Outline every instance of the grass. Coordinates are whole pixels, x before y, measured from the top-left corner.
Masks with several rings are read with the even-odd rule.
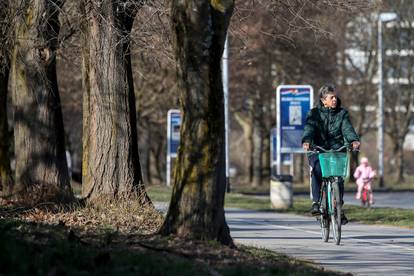
[[[389,208],[382,208],[376,207],[368,209],[345,204],[344,209],[348,217],[351,222],[358,222],[368,224],[388,225],[392,226],[407,227],[414,228],[414,211],[409,209]],[[268,197],[259,197],[235,193],[227,193],[225,199],[225,207],[249,209],[251,210],[272,211]],[[285,212],[308,216],[309,216],[310,202],[309,200],[295,197],[292,207],[285,211],[278,211],[281,212]],[[171,189],[162,186],[152,187],[150,186],[148,190],[151,198],[156,201],[156,199],[165,199],[169,200]]]

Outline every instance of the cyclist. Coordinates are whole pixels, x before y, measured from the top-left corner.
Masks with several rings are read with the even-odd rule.
[[[356,185],[357,183],[358,188],[356,196],[356,199],[360,199],[363,188],[365,187],[369,192],[368,197],[369,195],[369,204],[372,205],[374,201],[373,196],[372,188],[371,185],[372,181],[376,174],[375,170],[369,165],[369,162],[367,157],[362,157],[360,161],[360,164],[356,169],[353,176],[356,180]]]
[[[344,145],[352,145],[353,150],[359,149],[360,145],[359,138],[352,125],[347,111],[341,107],[341,102],[336,93],[336,87],[332,84],[326,84],[321,87],[319,91],[319,101],[317,107],[311,109],[307,116],[304,131],[302,138],[302,145],[304,150],[308,151],[312,145],[320,146],[328,150],[333,150],[338,149]],[[311,211],[312,215],[320,215],[319,201],[322,178],[322,174],[318,156],[314,154],[308,157],[311,170],[311,175],[312,197],[313,201]],[[339,186],[341,198],[341,202],[343,205],[343,198],[344,184],[341,180]],[[343,212],[341,215],[342,224],[346,224],[348,220]]]

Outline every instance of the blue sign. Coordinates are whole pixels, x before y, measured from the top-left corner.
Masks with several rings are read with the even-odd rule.
[[[172,156],[176,156],[180,142],[180,133],[181,119],[181,115],[179,110],[170,110],[168,114],[168,121],[169,119],[168,128],[168,153]]]
[[[282,85],[277,87],[277,130],[280,143],[279,148],[281,153],[286,153],[301,152],[302,150],[301,140],[304,129],[307,114],[312,107],[313,99],[313,90],[311,86],[305,85]]]

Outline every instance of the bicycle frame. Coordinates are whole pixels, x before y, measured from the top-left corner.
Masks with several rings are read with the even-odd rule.
[[[339,176],[331,176],[327,177],[323,177],[322,182],[319,203],[321,207],[321,214],[319,219],[321,226],[322,234],[322,238],[326,243],[329,239],[329,232],[330,226],[332,223],[333,236],[336,243],[338,246],[340,244],[341,236],[341,232],[342,196],[340,191],[339,184],[343,177]],[[314,147],[321,150],[324,152],[329,152],[321,147]],[[338,149],[337,151],[340,151],[346,148],[345,146]],[[312,151],[315,153],[319,153],[319,151]]]

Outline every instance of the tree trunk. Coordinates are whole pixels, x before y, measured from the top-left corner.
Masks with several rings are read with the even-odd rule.
[[[403,149],[404,139],[399,139],[400,141],[396,146],[395,151],[394,153],[397,159],[397,183],[401,183],[405,181],[404,172],[404,151]]]
[[[9,64],[3,65],[1,60],[0,63],[0,195],[3,197],[8,197],[12,190],[12,184],[13,186],[10,164],[9,148],[10,146],[7,111],[7,92],[8,88],[9,68]]]
[[[151,149],[150,144],[151,146],[151,140],[153,136],[152,134],[151,127],[150,123],[148,119],[144,119],[144,123],[146,131],[142,140],[144,141],[144,147],[141,148],[142,158],[143,162],[142,166],[145,173],[145,175],[146,183],[150,184],[152,183],[151,174]]]
[[[253,187],[257,187],[261,185],[262,181],[262,170],[263,166],[262,162],[263,142],[262,132],[260,124],[260,118],[255,118],[254,120],[253,133],[253,170],[252,177],[253,175],[252,184]]]
[[[271,172],[270,163],[271,163],[270,156],[270,142],[271,144],[270,137],[270,131],[264,131],[262,135],[263,139],[263,143],[262,160],[262,176],[264,179],[268,179],[270,181]]]
[[[174,233],[181,236],[207,240],[216,240],[224,244],[232,245],[232,239],[224,215],[224,198],[226,186],[225,166],[224,115],[224,103],[220,64],[229,21],[233,10],[233,1],[187,1],[172,0],[172,22],[174,33],[174,43],[178,75],[178,87],[180,94],[182,114],[181,139],[176,167],[174,173],[174,186],[169,209],[165,220],[160,232],[164,235]]]
[[[165,183],[165,164],[166,166],[165,157],[165,148],[163,139],[159,139],[159,135],[158,137],[158,141],[152,151],[153,156],[152,160],[154,160],[154,165],[156,170],[156,174],[158,177],[161,183]]]
[[[56,53],[58,45],[59,22],[58,17],[62,1],[53,1],[36,0],[32,1],[25,1],[21,9],[23,13],[17,18],[16,29],[16,40],[12,60],[13,92],[14,116],[15,123],[14,127],[16,168],[16,184],[13,192],[19,199],[34,202],[50,200],[54,201],[69,200],[73,198],[68,175],[68,171],[65,154],[64,130],[56,72]]]
[[[10,141],[8,125],[7,106],[7,97],[10,66],[10,55],[9,51],[10,39],[12,35],[11,30],[11,26],[9,25],[10,19],[9,0],[4,0],[0,5],[0,194],[3,198],[9,196],[12,188],[12,178],[10,164],[10,158],[9,153]]]
[[[84,119],[83,134],[82,196],[92,201],[101,198],[115,198],[137,196],[142,204],[150,203],[144,187],[138,150],[135,98],[133,85],[129,36],[137,10],[135,3],[111,0],[92,0],[87,2],[84,12],[88,20],[83,28],[85,33],[83,52],[84,98],[83,115]]]
[[[248,157],[246,158],[248,161],[247,167],[248,169],[248,179],[249,183],[252,183],[253,179],[253,125],[251,122],[251,120],[243,118],[239,113],[235,113],[235,117],[234,117],[241,127],[242,127],[244,140],[246,144],[244,152],[248,152]]]

